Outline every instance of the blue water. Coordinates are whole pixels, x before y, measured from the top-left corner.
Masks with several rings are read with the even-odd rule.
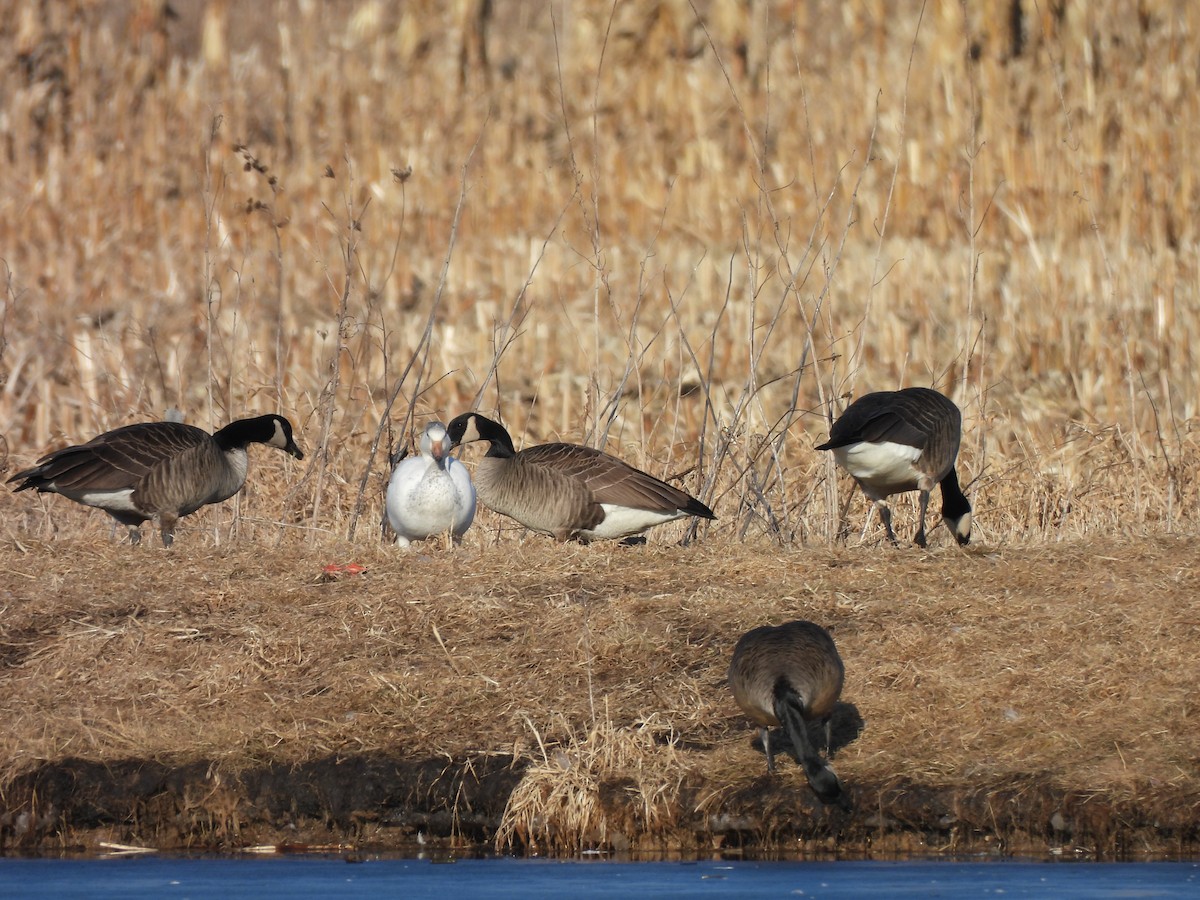
[[[223,900],[250,898],[404,897],[461,900],[468,898],[566,897],[575,900],[613,896],[671,898],[790,896],[811,898],[1050,897],[1059,900],[1102,898],[1200,898],[1200,862],[1101,863],[1000,860],[987,862],[905,861],[635,863],[493,859],[442,863],[409,859],[372,859],[357,864],[329,857],[231,858],[157,856],[113,859],[0,859],[0,898],[219,898]]]

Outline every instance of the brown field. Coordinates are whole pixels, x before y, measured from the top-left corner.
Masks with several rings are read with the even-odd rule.
[[[1009,4],[776,2],[723,3],[355,2],[257,4],[74,2],[0,2],[0,154],[0,460],[9,474],[49,450],[175,408],[202,427],[276,409],[294,421],[305,461],[257,451],[245,493],[183,521],[174,550],[121,544],[105,516],[54,497],[4,494],[0,540],[0,842],[23,848],[97,847],[100,840],[170,846],[404,844],[422,832],[444,842],[567,854],[585,848],[703,852],[734,847],[815,852],[994,849],[1095,853],[1196,852],[1200,817],[1195,661],[1200,653],[1193,518],[1200,490],[1199,254],[1200,6],[1184,3]],[[387,454],[429,421],[476,407],[500,415],[520,445],[559,438],[601,446],[701,497],[720,517],[683,545],[684,526],[661,527],[643,548],[557,546],[483,513],[460,549],[400,553],[380,539]],[[859,539],[866,504],[815,445],[850,397],[907,383],[940,387],[965,411],[960,473],[976,511],[973,545],[962,552],[937,528],[929,552]],[[833,765],[856,796],[852,814],[819,808],[792,764],[771,780],[721,679],[730,648],[742,630],[799,615],[832,626],[848,668]],[[363,575],[323,576],[325,564],[365,564]],[[913,504],[901,502],[896,524],[911,534]]]

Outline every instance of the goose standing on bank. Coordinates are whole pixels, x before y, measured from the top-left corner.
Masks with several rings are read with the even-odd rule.
[[[824,628],[809,621],[797,620],[778,626],[761,626],[745,632],[735,646],[728,674],[728,682],[738,705],[760,728],[769,773],[774,771],[774,750],[770,744],[769,727],[781,725],[791,744],[791,755],[802,768],[813,790],[823,803],[849,807],[843,786],[826,760],[821,757],[809,739],[806,725],[807,721],[818,721],[824,724],[827,753],[830,747],[832,713],[841,693],[844,677],[844,666],[831,636]]]
[[[489,442],[489,450],[476,467],[474,480],[479,499],[487,508],[516,520],[533,531],[553,536],[558,541],[620,539],[636,535],[651,527],[688,516],[716,519],[711,509],[688,494],[597,449],[566,443],[547,443],[516,451],[509,433],[500,424],[473,411],[454,418],[447,429],[454,446],[477,441]]]
[[[438,421],[427,426],[419,441],[419,456],[405,458],[397,463],[392,473],[386,493],[386,513],[398,546],[407,547],[414,541],[449,532],[456,542],[472,523],[476,506],[476,493],[467,469],[462,463],[450,456],[451,442],[445,426]]]
[[[961,438],[961,414],[957,406],[941,393],[927,388],[916,387],[895,391],[870,393],[853,402],[832,425],[829,441],[815,447],[819,450],[832,450],[837,463],[851,475],[878,509],[889,540],[896,544],[887,497],[901,492],[919,490],[920,515],[915,544],[926,547],[925,521],[930,492],[935,484],[941,485],[943,519],[959,544],[964,546],[970,541],[972,509],[959,484],[955,466]]]
[[[106,432],[81,445],[69,446],[42,457],[36,466],[13,475],[7,482],[19,482],[16,491],[31,489],[59,494],[78,503],[102,509],[128,528],[131,544],[141,541],[140,524],[157,517],[164,546],[171,546],[177,520],[203,507],[229,499],[244,486],[248,469],[247,445],[255,442],[275,447],[303,460],[303,454],[294,441],[292,425],[286,418],[273,414],[237,420],[212,434],[194,426],[172,421],[134,424]]]

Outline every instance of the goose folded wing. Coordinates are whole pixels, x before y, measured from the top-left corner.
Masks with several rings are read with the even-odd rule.
[[[619,459],[596,449],[570,444],[553,443],[536,446],[525,451],[521,454],[529,461],[552,468],[558,474],[585,485],[595,503],[638,509],[669,510],[684,508],[691,499],[688,495],[650,475],[631,466]]]
[[[831,444],[838,446],[860,442],[892,442],[920,448],[924,448],[928,437],[926,432],[915,426],[905,417],[892,409],[880,409],[871,411],[860,417],[853,414],[853,406],[842,418],[838,420],[831,434]]]
[[[87,484],[89,488],[103,490],[131,487],[164,461],[178,456],[211,440],[211,436],[199,428],[179,423],[143,423],[125,427],[101,436],[73,450],[77,451],[78,459],[72,470],[72,482]]]

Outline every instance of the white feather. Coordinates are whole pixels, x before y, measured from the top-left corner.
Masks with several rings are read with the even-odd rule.
[[[468,529],[473,520],[476,506],[475,490],[466,467],[457,460],[448,456],[450,441],[441,423],[432,423],[421,437],[420,455],[402,460],[393,470],[386,494],[386,510],[389,522],[396,534],[398,546],[407,546],[413,541],[449,532],[457,539]]]
[[[890,494],[916,489],[923,474],[915,466],[922,453],[920,448],[893,442],[862,442],[833,449],[836,461],[862,485],[865,493],[874,501]]]
[[[141,514],[143,512],[132,502],[133,488],[110,491],[89,491],[77,494],[73,492],[67,496],[77,502],[107,510],[111,510]]]
[[[632,508],[610,504],[600,504],[605,512],[604,520],[591,530],[582,530],[578,533],[587,540],[598,540],[619,538],[639,533],[653,526],[681,518],[686,514],[679,511],[661,512]]]
[[[221,499],[226,499],[239,491],[245,483],[248,472],[249,457],[245,447],[227,450],[223,453],[233,475],[231,483],[236,482],[236,488],[229,494]]]

